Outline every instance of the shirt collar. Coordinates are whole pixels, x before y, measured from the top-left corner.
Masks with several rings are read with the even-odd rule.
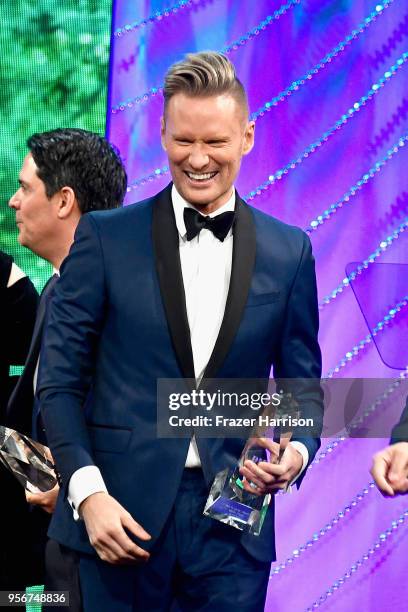
[[[171,196],[173,208],[174,211],[177,229],[182,239],[185,239],[186,235],[186,229],[184,221],[184,208],[188,207],[197,210],[197,209],[182,197],[177,190],[174,184],[172,185]],[[235,188],[233,188],[232,194],[226,203],[214,212],[210,214],[211,218],[217,216],[222,213],[235,210]]]

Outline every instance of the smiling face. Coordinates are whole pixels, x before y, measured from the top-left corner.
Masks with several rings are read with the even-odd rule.
[[[162,124],[162,144],[168,155],[170,171],[176,188],[184,199],[207,214],[213,212],[227,202],[232,193],[232,189],[240,167],[242,156],[250,152],[254,143],[254,122],[248,122],[242,108],[229,93],[207,97],[196,97],[188,96],[183,93],[176,93],[168,102]]]

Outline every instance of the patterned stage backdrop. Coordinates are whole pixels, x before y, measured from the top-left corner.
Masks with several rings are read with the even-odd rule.
[[[405,0],[288,0],[188,0],[117,1],[114,10],[114,34],[112,38],[108,134],[125,159],[130,181],[127,204],[144,198],[163,188],[170,179],[159,137],[159,120],[162,109],[161,87],[167,66],[187,52],[210,49],[223,50],[235,64],[239,76],[248,89],[252,115],[256,122],[256,147],[244,161],[237,187],[251,205],[309,231],[316,257],[321,315],[321,341],[326,375],[334,377],[405,377],[407,358],[407,314],[408,276],[404,267],[379,265],[408,263],[408,6]],[[371,485],[368,471],[372,453],[383,446],[387,440],[326,440],[299,492],[277,498],[277,532],[278,562],[272,565],[267,610],[284,612],[314,609],[383,611],[408,609],[408,584],[406,579],[408,498],[384,500]],[[390,339],[380,357],[369,331]],[[403,406],[396,402],[396,416]]]

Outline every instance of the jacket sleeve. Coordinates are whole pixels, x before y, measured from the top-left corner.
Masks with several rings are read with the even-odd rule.
[[[321,353],[318,341],[318,329],[319,325],[317,292],[314,260],[310,241],[307,235],[302,232],[302,246],[300,259],[289,294],[281,337],[280,349],[273,365],[274,377],[284,390],[292,393],[299,404],[300,416],[305,419],[309,418],[313,420],[313,426],[293,431],[293,439],[301,442],[306,446],[309,456],[308,465],[312,461],[320,445],[320,437],[323,421],[323,393],[320,385],[321,369]],[[305,473],[305,471],[296,482],[298,487]]]
[[[94,465],[89,437],[86,426],[83,407],[91,387],[94,372],[96,352],[104,319],[105,301],[104,259],[96,223],[91,213],[82,217],[77,229],[73,246],[61,269],[61,277],[55,288],[47,314],[47,319],[41,352],[37,392],[48,441],[59,472],[64,494],[71,475],[77,470],[88,465]]]

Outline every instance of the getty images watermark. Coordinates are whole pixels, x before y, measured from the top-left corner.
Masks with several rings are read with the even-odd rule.
[[[264,436],[274,435],[274,429],[290,429],[296,437],[331,437],[388,438],[392,428],[399,419],[408,395],[408,379],[399,378],[367,379],[330,379],[206,379],[197,387],[195,379],[158,379],[157,384],[157,437],[180,438],[202,437],[213,438],[221,437],[246,438],[256,430]]]
[[[254,412],[262,411],[256,416],[240,416],[221,414],[210,416],[206,414],[197,414],[189,416],[174,414],[170,414],[168,420],[170,427],[198,427],[203,428],[231,427],[235,428],[260,427],[288,427],[292,429],[299,427],[313,427],[314,423],[313,418],[302,418],[282,410],[284,402],[287,398],[283,391],[270,393],[266,392],[240,392],[229,392],[218,389],[212,393],[201,389],[193,389],[189,392],[180,393],[174,392],[169,395],[168,406],[169,410],[174,412],[182,409],[195,408],[205,412],[218,411],[225,408],[242,409],[246,412],[250,410]]]

